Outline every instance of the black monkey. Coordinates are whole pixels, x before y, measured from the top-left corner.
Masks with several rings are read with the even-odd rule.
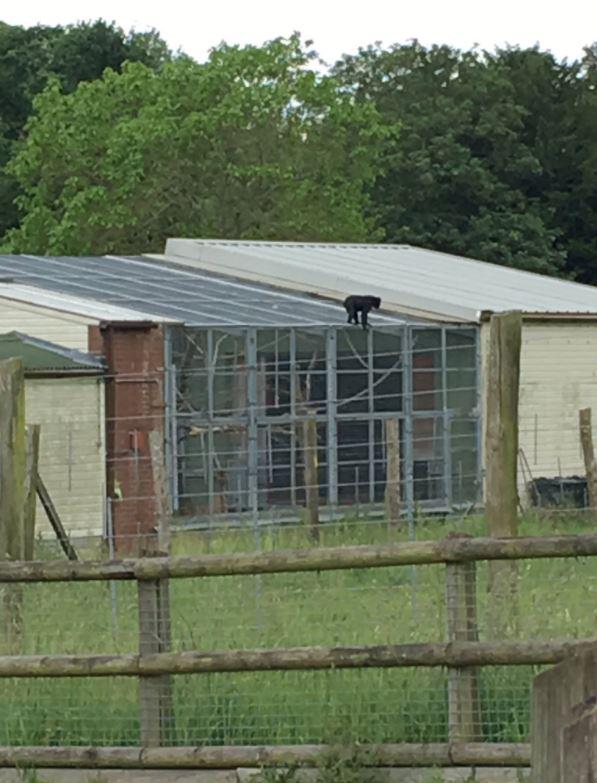
[[[368,314],[371,309],[379,309],[382,300],[378,297],[372,296],[365,296],[351,295],[346,298],[343,303],[348,315],[348,323],[353,323],[358,326],[358,313],[361,312],[361,324],[364,330],[367,330],[368,320]]]

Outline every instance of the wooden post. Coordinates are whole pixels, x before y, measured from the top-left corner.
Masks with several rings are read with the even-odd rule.
[[[446,569],[447,634],[449,642],[478,641],[476,579],[476,562],[448,563]],[[478,672],[475,667],[449,668],[448,690],[449,720],[449,742],[476,742],[481,740],[481,719],[479,695]],[[449,538],[472,538],[465,534],[452,534]]]
[[[386,445],[386,473],[385,506],[387,523],[389,527],[395,527],[399,524],[400,512],[400,444],[399,419],[387,419],[385,423]]]
[[[153,430],[149,435],[154,491],[156,502],[156,508],[158,539],[158,549],[160,553],[165,555],[169,554],[171,541],[170,530],[170,525],[172,512],[170,498],[167,485],[167,479],[164,461],[163,433]]]
[[[490,325],[490,341],[486,372],[485,496],[485,504],[488,533],[494,538],[518,536],[518,513],[517,468],[518,446],[518,409],[522,320],[520,312],[492,315]],[[515,563],[489,563],[489,575],[488,588],[491,595],[490,603],[491,609],[490,632],[494,638],[501,638],[517,626],[517,568]]]
[[[562,741],[562,783],[595,783],[597,779],[597,704],[594,700],[588,704],[580,705],[573,710],[573,720],[568,726],[564,727]]]
[[[22,559],[29,561],[34,559],[35,525],[37,496],[36,492],[39,457],[40,435],[40,426],[36,425],[26,426],[26,471],[25,475],[23,525],[23,544]]]
[[[518,532],[517,456],[518,452],[518,407],[522,319],[520,312],[492,315],[490,326],[490,343],[486,374],[487,395],[486,400],[486,431],[485,466],[486,470],[485,497],[486,516],[489,533],[495,537],[505,537],[516,536]]]
[[[593,783],[597,778],[597,756],[593,752],[597,743],[593,734],[593,744],[584,742],[582,738],[588,730],[595,727],[594,707],[597,702],[597,645],[572,655],[568,659],[536,676],[533,683],[532,710],[532,783]],[[573,777],[580,770],[590,770],[594,776]]]
[[[139,655],[150,655],[171,650],[171,631],[169,579],[153,579],[138,581],[139,631]],[[174,730],[174,718],[171,675],[155,676],[140,676],[139,681],[139,697],[141,744],[145,746],[162,746],[172,738]],[[149,435],[154,491],[156,503],[157,541],[149,542],[144,554],[150,557],[170,554],[170,526],[171,510],[164,463],[163,444],[163,434],[153,430]]]
[[[143,746],[160,746],[167,743],[173,729],[172,686],[170,675],[158,675],[154,676],[139,676],[140,741]],[[169,617],[164,617],[165,602],[163,597],[162,580],[143,580],[138,582],[139,638],[139,655],[144,656],[167,651],[170,647],[169,639],[164,638],[164,629],[169,627]]]
[[[46,513],[46,515],[51,525],[63,551],[69,560],[75,561],[79,558],[66,532],[56,508],[41,476],[38,471],[35,484],[37,495]]]
[[[0,362],[0,559],[19,560],[23,558],[23,513],[25,501],[26,453],[25,420],[25,399],[24,376],[21,360],[15,358]],[[4,635],[9,651],[14,654],[19,652],[22,629],[22,589],[20,585],[6,585],[3,592],[4,614]]]
[[[587,485],[589,507],[591,511],[591,515],[594,521],[597,521],[597,465],[595,458],[592,434],[592,421],[591,408],[586,408],[579,411],[579,422],[580,438],[583,452]]]
[[[303,448],[304,476],[306,499],[307,522],[311,539],[315,542],[319,542],[319,493],[318,470],[318,452],[317,423],[315,418],[311,417],[303,421]]]

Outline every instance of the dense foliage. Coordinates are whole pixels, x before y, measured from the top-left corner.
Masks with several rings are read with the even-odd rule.
[[[370,47],[345,57],[328,73],[322,73],[314,54],[298,36],[249,47],[220,45],[203,64],[182,56],[172,56],[157,34],[125,34],[116,27],[100,22],[69,28],[17,28],[0,25],[0,162],[0,231],[5,249],[15,252],[56,253],[140,252],[161,249],[167,235],[313,240],[407,242],[523,268],[597,283],[597,46],[588,47],[583,62],[560,61],[538,48],[464,52],[440,45],[426,48],[415,42],[386,49]]]
[[[119,72],[125,61],[139,61],[155,69],[172,57],[169,49],[156,32],[126,34],[113,24],[99,20],[92,23],[84,23],[66,28],[38,26],[25,29],[0,22],[0,236],[7,230],[18,223],[19,213],[14,201],[19,192],[18,182],[6,171],[5,166],[14,148],[14,141],[23,138],[25,125],[31,113],[34,97],[44,89],[53,74],[65,92],[72,92],[80,82],[99,79],[107,67]]]

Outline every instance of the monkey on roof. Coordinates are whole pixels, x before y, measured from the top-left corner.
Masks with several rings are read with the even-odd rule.
[[[371,309],[379,309],[382,300],[378,297],[365,295],[361,296],[357,295],[351,295],[346,298],[343,303],[348,315],[348,323],[359,324],[358,313],[361,312],[361,326],[366,331],[368,323],[368,314]]]

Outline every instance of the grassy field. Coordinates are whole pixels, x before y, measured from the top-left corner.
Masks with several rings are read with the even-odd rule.
[[[445,636],[444,566],[426,566],[331,572],[183,580],[170,582],[174,649],[220,649],[317,644],[365,644],[444,640]],[[175,678],[176,744],[283,743],[330,741],[445,741],[447,722],[446,674],[443,670],[400,669],[333,672],[299,672],[182,676]],[[0,682],[0,744],[138,744],[137,685],[133,678],[92,680],[17,680]],[[128,652],[137,650],[137,605],[135,584],[82,583],[25,586],[25,654]],[[519,563],[519,623],[508,634],[525,639],[597,636],[597,558],[577,560],[528,561]],[[528,667],[488,667],[481,672],[483,735],[488,741],[523,741],[529,732],[529,689],[533,671]],[[210,535],[186,532],[175,537],[175,553],[241,551],[306,546],[304,531],[298,528],[262,531],[257,542],[254,532],[222,531]],[[377,543],[389,540],[384,524],[349,519],[325,528],[321,545]],[[590,528],[579,519],[553,518],[544,521],[530,518],[522,521],[522,535],[587,532]],[[436,539],[454,529],[483,534],[483,520],[470,518],[445,522],[426,520],[417,524],[417,539]],[[480,638],[488,638],[490,609],[485,563],[478,566],[478,605]],[[404,531],[393,538],[406,538]]]

